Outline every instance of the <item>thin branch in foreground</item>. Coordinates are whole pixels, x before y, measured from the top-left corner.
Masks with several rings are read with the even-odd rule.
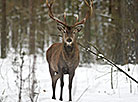
[[[81,98],[89,88],[90,86],[90,85],[86,87],[86,88],[81,94],[76,101],[76,102],[80,102],[79,101]]]
[[[23,88],[22,83],[23,85],[22,81],[23,82],[22,76],[23,70],[24,58],[25,52],[23,52],[21,56],[21,59],[22,63],[21,61],[20,72],[20,81],[19,94],[19,98],[18,96],[19,100],[18,102],[22,102],[21,101],[22,95],[21,97],[22,91],[22,86]]]
[[[120,71],[124,73],[125,75],[138,84],[138,81],[132,77],[127,73],[124,71],[113,62],[105,57],[106,56],[101,55],[103,56],[98,56],[100,55],[96,53],[91,50],[89,50],[91,49],[84,46],[80,43],[78,41],[78,44],[88,52],[90,52],[90,53],[95,55],[101,58],[102,59],[104,59],[115,67]],[[98,50],[97,48],[98,52],[101,52]]]
[[[4,80],[4,78],[1,71],[3,63],[4,63],[4,59],[3,59],[1,64],[0,67],[0,75],[3,80]]]

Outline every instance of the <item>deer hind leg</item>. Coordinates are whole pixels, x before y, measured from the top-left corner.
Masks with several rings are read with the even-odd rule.
[[[69,76],[69,101],[72,101],[71,91],[72,89],[72,83],[74,75],[74,71],[73,73],[70,73]]]
[[[53,94],[52,99],[56,99],[55,94],[56,85],[58,78],[59,80],[60,75],[58,74],[55,75],[55,72],[50,68],[49,67],[51,77],[52,79],[52,84]]]
[[[63,73],[60,78],[60,85],[61,87],[60,98],[59,100],[63,101],[62,95],[63,91],[64,83],[64,78]]]

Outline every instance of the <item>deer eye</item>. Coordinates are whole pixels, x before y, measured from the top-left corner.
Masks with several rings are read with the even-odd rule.
[[[76,34],[77,32],[76,28],[73,32],[73,34]]]
[[[76,33],[80,32],[84,26],[82,23],[81,25],[79,25],[75,28],[73,32]]]
[[[63,33],[66,33],[66,30],[63,30]]]

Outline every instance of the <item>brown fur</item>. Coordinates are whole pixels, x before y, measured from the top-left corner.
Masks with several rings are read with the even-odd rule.
[[[46,56],[49,66],[49,70],[51,75],[52,81],[53,93],[53,97],[51,98],[55,99],[55,91],[56,83],[59,78],[61,79],[61,93],[60,100],[64,100],[62,98],[62,91],[64,84],[63,78],[64,74],[69,74],[69,98],[70,102],[72,100],[71,97],[72,80],[75,73],[75,69],[76,69],[79,63],[79,51],[78,46],[75,40],[71,47],[66,46],[66,44],[64,43],[56,43],[51,46],[47,51]]]
[[[66,67],[68,68],[70,73],[75,70],[79,63],[79,51],[78,46],[76,43],[73,49],[73,51],[69,52],[67,52],[62,43],[57,43],[53,44],[47,51],[47,55],[46,53],[47,59],[47,60],[49,64],[54,72],[59,72],[58,67],[58,65],[61,69],[65,67]],[[62,70],[61,73],[63,73]],[[73,68],[75,69],[72,69]]]

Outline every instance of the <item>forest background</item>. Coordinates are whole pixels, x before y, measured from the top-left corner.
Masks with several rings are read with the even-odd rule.
[[[125,65],[129,63],[134,64],[138,63],[138,0],[94,0],[93,9],[93,14],[91,18],[87,21],[84,28],[82,32],[78,34],[80,41],[86,46],[91,46],[87,43],[89,42],[93,43],[105,56],[113,61],[117,64]],[[50,36],[54,34],[56,35],[61,33],[57,31],[55,22],[50,19],[48,15],[48,8],[46,7],[45,0],[0,0],[0,50],[0,57],[5,58],[10,53],[16,53],[20,54],[24,50],[27,55],[34,54],[40,54],[43,58],[45,55],[45,48],[49,47],[52,43],[56,42],[60,42],[60,37]],[[65,11],[71,15],[67,17],[68,23],[72,24],[76,21],[73,16],[75,14],[79,14],[79,19],[83,18],[87,10],[87,6],[80,0],[57,0],[54,4],[53,11],[58,18],[63,19],[63,12]],[[81,63],[94,63],[98,61],[85,51],[80,49],[81,53]]]

